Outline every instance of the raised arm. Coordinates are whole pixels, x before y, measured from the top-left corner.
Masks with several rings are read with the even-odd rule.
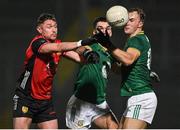
[[[47,53],[60,52],[72,50],[77,48],[81,46],[92,44],[95,42],[95,39],[90,37],[83,40],[79,40],[78,42],[63,42],[59,44],[55,43],[50,43],[46,41],[46,40],[42,38],[37,40],[32,43],[33,49],[34,50],[39,52],[40,53]]]
[[[61,44],[53,43],[47,43],[42,46],[39,51],[41,53],[48,53],[57,52],[61,52],[71,50],[76,48],[80,46],[78,43],[79,42],[62,42]]]

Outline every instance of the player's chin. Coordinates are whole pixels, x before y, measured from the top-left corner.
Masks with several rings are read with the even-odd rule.
[[[52,40],[56,40],[57,36],[58,35],[54,35],[49,38]]]
[[[125,27],[124,30],[124,31],[126,34],[130,34],[130,29]]]

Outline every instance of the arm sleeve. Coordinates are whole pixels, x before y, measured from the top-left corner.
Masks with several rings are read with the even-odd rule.
[[[41,46],[42,45],[46,43],[48,41],[44,40],[46,39],[40,38],[38,39],[34,41],[33,41],[32,45],[32,49],[35,54],[38,54],[38,51]]]

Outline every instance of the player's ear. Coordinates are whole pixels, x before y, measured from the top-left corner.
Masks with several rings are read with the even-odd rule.
[[[143,27],[144,24],[141,20],[139,23],[139,27]]]
[[[40,34],[42,31],[41,27],[39,26],[37,26],[36,29]]]

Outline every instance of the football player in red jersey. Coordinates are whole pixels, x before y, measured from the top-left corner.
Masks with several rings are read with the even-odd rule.
[[[41,129],[47,129],[49,128],[54,129],[58,129],[58,123],[56,113],[53,106],[52,99],[52,89],[53,79],[56,72],[59,61],[61,56],[66,56],[76,61],[80,61],[80,56],[76,53],[72,51],[66,55],[65,51],[71,50],[76,48],[82,45],[90,44],[95,39],[91,38],[84,39],[77,42],[62,42],[57,39],[57,31],[58,33],[56,17],[52,14],[44,13],[39,16],[37,23],[37,30],[39,34],[32,39],[29,46],[26,51],[24,65],[24,70],[19,79],[18,80],[18,86],[15,91],[15,94],[13,98],[13,128],[18,129],[25,128],[29,128],[32,122],[37,123],[37,126]]]

